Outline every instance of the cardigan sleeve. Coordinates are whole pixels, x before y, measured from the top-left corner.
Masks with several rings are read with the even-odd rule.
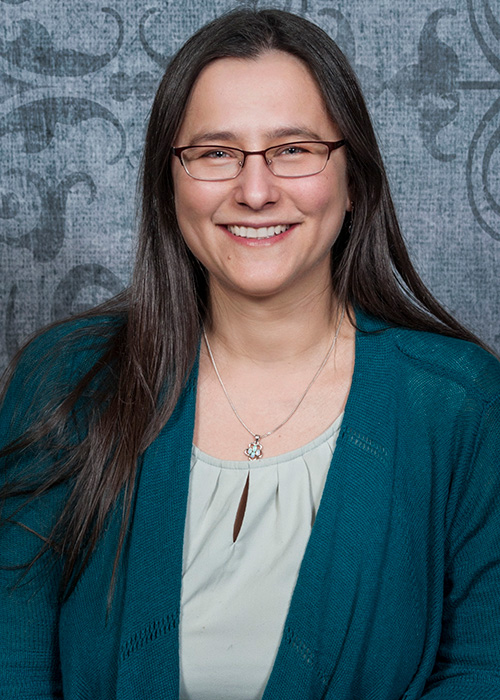
[[[449,503],[450,516],[446,546],[446,565],[441,638],[435,665],[422,696],[422,700],[458,700],[469,698],[476,700],[498,700],[500,696],[500,398],[496,398],[484,408],[468,470],[451,487]]]
[[[50,553],[41,558],[20,583],[21,569],[9,569],[5,567],[23,564],[35,555],[40,545],[40,539],[19,525],[5,525],[1,527],[0,538],[0,699],[5,700],[52,700],[62,697],[62,692],[58,645],[58,617],[59,613],[58,594],[61,566]],[[43,522],[46,514],[37,502],[27,512],[25,508],[19,516],[23,524],[38,532],[43,531]]]
[[[61,665],[59,649],[60,585],[63,567],[63,558],[50,550],[37,560],[23,579],[25,564],[33,560],[39,551],[44,538],[50,533],[64,506],[70,484],[66,482],[52,488],[22,508],[24,497],[8,498],[0,505],[0,700],[54,700],[63,696]],[[123,324],[123,319],[118,317],[97,317],[90,319],[68,321],[43,332],[27,345],[19,361],[0,409],[0,449],[31,426],[36,418],[51,415],[52,407],[66,397],[103,354],[109,341]],[[36,483],[42,483],[54,465],[55,457],[52,449],[35,446],[12,457],[0,457],[0,487],[27,471]],[[70,446],[78,443],[86,433],[87,407],[85,396],[70,413],[63,442]]]
[[[7,498],[0,505],[0,696],[1,700],[52,700],[62,697],[58,644],[59,586],[62,564],[50,551],[38,560],[23,579],[24,565],[35,557],[42,543],[41,538],[50,532],[61,500],[61,490],[58,486],[55,490],[23,507],[24,497]],[[30,421],[30,413],[36,411],[33,399],[43,382],[34,373],[40,345],[35,343],[33,348],[28,348],[20,361],[0,410],[0,447],[4,447],[16,436],[22,433]],[[50,467],[52,457],[42,450],[33,449],[15,457],[9,456],[0,459],[0,482],[2,486],[27,468],[40,478]]]

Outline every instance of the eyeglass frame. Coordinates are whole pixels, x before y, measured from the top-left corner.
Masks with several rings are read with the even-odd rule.
[[[331,154],[335,150],[347,144],[347,139],[343,139],[336,141],[300,141],[278,144],[262,150],[250,151],[235,147],[208,144],[177,147],[171,147],[171,153],[178,157],[186,173],[192,178],[199,181],[210,182],[215,182],[236,179],[242,171],[246,161],[246,157],[250,155],[262,155],[269,170],[274,176],[287,179],[306,177],[318,174],[325,169]],[[309,143],[322,144],[328,147],[328,153],[323,167],[318,171],[304,175],[278,175],[272,171],[271,166],[272,161],[267,161],[266,152],[283,147]],[[217,148],[223,150],[224,148],[242,153],[243,157],[239,170],[234,176],[217,179],[209,179],[194,177],[188,170],[182,158],[182,153],[186,150],[193,148]]]

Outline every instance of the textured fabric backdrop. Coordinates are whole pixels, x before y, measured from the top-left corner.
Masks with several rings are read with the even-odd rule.
[[[46,323],[104,300],[128,283],[133,253],[135,183],[147,116],[157,83],[170,56],[197,27],[239,3],[222,0],[111,0],[108,5],[90,0],[0,0],[0,365],[4,365],[26,335]],[[403,230],[417,268],[436,296],[455,314],[494,347],[500,349],[500,75],[500,5],[498,0],[286,0],[273,6],[294,11],[320,24],[339,44],[354,65],[362,83],[381,144]]]

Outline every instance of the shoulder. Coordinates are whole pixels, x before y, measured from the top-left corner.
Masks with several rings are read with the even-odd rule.
[[[124,320],[118,317],[110,316],[91,316],[74,319],[70,319],[50,326],[38,332],[22,348],[14,365],[16,374],[27,375],[35,368],[38,372],[43,371],[62,372],[70,367],[84,369],[99,357],[105,348],[107,343],[119,330],[124,324]]]
[[[105,354],[111,340],[125,324],[124,318],[110,316],[89,316],[60,322],[38,332],[20,351],[9,367],[4,380],[4,391],[0,403],[0,428],[4,436],[13,430],[17,432],[45,413],[56,408],[69,394],[86,374],[92,370]]]
[[[493,400],[500,395],[500,363],[498,359],[481,347],[474,343],[433,333],[414,331],[399,328],[393,332],[394,343],[402,358],[413,365],[418,365],[421,369],[438,378],[460,386],[466,391],[475,393],[486,401]]]
[[[438,387],[442,393],[444,389],[473,397],[484,403],[497,400],[500,396],[500,361],[493,355],[475,343],[430,332],[416,331],[401,327],[391,327],[381,321],[362,316],[361,328],[373,333],[374,343],[382,346],[391,365],[391,370],[396,376],[402,372],[412,381]]]
[[[76,350],[90,348],[94,341],[111,337],[125,322],[123,317],[108,315],[73,317],[50,325],[36,332],[32,338],[28,339],[22,351],[22,356],[49,351],[54,347],[71,349]]]

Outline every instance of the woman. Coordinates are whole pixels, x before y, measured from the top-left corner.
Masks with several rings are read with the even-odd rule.
[[[340,50],[317,26],[283,11],[239,10],[207,25],[183,46],[167,69],[153,105],[144,155],[142,221],[136,271],[129,291],[100,308],[42,334],[22,352],[0,415],[5,456],[0,635],[1,697],[252,699],[330,698],[350,700],[444,700],[498,698],[500,693],[500,401],[500,364],[432,298],[412,268],[401,239],[380,155],[359,87]]]

